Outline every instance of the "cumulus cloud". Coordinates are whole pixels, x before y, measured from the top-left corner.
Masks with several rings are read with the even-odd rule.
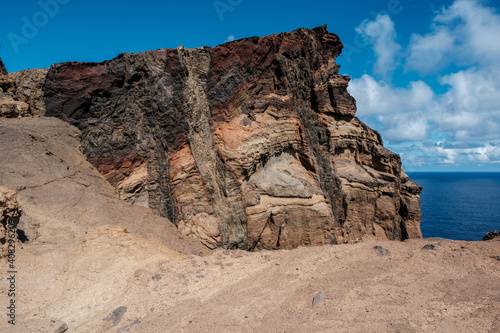
[[[446,147],[443,143],[439,143],[434,147],[430,148],[428,147],[424,149],[437,157],[437,162],[444,164],[473,163],[487,164],[500,163],[500,147],[492,144],[485,144],[479,147],[469,148]]]
[[[413,35],[410,47],[409,48],[410,55],[406,60],[406,68],[410,70],[415,70],[421,73],[428,73],[435,72],[447,66],[449,63],[450,58],[454,53],[453,49],[455,40],[448,28],[438,28],[434,33],[424,37],[419,35]]]
[[[409,48],[409,56],[406,61],[406,69],[416,71],[424,74],[437,72],[452,63],[464,66],[475,64],[489,65],[496,64],[500,55],[500,43],[496,43],[500,29],[500,17],[496,9],[482,5],[482,1],[474,0],[456,0],[449,8],[444,8],[434,17],[431,32],[425,35],[413,34]]]
[[[372,76],[365,74],[361,78],[352,80],[348,89],[356,98],[359,116],[376,115],[390,113],[397,113],[422,110],[426,109],[433,102],[435,97],[433,91],[425,82],[421,81],[411,82],[408,88],[396,88],[384,81],[378,81]]]
[[[441,82],[449,87],[448,91],[439,97],[439,108],[436,114],[430,115],[439,125],[441,130],[446,131],[453,131],[455,140],[500,140],[500,68],[486,67],[488,68],[471,68],[443,76]]]
[[[373,72],[384,77],[396,68],[397,62],[397,57],[401,49],[401,46],[395,42],[396,36],[395,26],[394,23],[388,15],[378,15],[374,21],[368,20],[363,21],[356,29],[356,32],[367,38],[372,45],[376,56]]]
[[[434,17],[428,34],[412,36],[405,50],[395,43],[396,27],[389,17],[380,16],[374,21],[365,21],[355,30],[370,37],[377,59],[371,76],[366,74],[351,81],[349,91],[357,100],[358,116],[369,123],[375,124],[392,149],[401,153],[404,162],[414,166],[435,164],[500,164],[500,62],[500,43],[496,42],[500,29],[500,15],[494,8],[488,7],[478,0],[456,0],[451,6],[442,8]],[[401,59],[399,70],[406,69],[422,74],[437,74],[435,84],[428,76],[401,86],[380,76],[385,71],[393,70],[392,64],[399,64],[394,59]],[[432,87],[440,86],[439,93],[433,91]],[[387,51],[382,50],[382,45],[388,45]]]

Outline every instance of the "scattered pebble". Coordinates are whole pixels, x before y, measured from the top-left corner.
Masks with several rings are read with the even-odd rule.
[[[68,329],[68,325],[65,323],[64,323],[54,332],[59,333],[63,333],[67,331]]]
[[[381,246],[378,245],[373,247],[373,249],[377,251],[377,255],[382,256],[391,256],[392,254],[390,250],[386,249]]]
[[[313,299],[312,304],[313,308],[314,307],[318,304],[323,301],[326,295],[323,291],[319,291]]]
[[[122,316],[124,315],[127,310],[127,307],[125,306],[121,306],[112,311],[114,312],[112,312],[108,317],[104,318],[104,320],[112,321],[112,327],[116,326],[121,320]]]

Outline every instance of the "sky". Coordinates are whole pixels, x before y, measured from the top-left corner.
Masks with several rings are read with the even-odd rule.
[[[352,77],[348,91],[357,99],[357,116],[381,134],[387,148],[401,155],[405,171],[500,171],[500,0],[465,0],[431,1],[405,0],[353,0],[349,1],[295,0],[253,1],[247,0],[159,1],[152,0],[132,1],[120,0],[19,0],[3,2],[0,12],[0,55],[9,72],[30,68],[45,68],[54,63],[69,61],[100,61],[111,59],[124,52],[139,52],[161,48],[215,46],[230,40],[289,31],[302,27],[311,28],[327,24],[329,31],[338,35],[344,43],[344,50],[337,60],[341,73]]]

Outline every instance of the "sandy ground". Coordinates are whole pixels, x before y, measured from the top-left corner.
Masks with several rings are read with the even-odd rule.
[[[254,253],[218,250],[207,256],[183,255],[171,250],[157,242],[128,233],[121,227],[98,226],[90,228],[82,242],[70,247],[49,247],[42,245],[25,245],[18,253],[18,267],[17,326],[7,325],[5,315],[0,325],[0,332],[54,332],[66,323],[69,332],[500,332],[500,241],[468,242],[423,239],[400,242],[369,240],[358,244],[303,248],[287,251],[269,251]],[[313,300],[320,291],[325,295],[314,307]],[[2,293],[1,304],[7,304],[6,294]],[[433,244],[435,249],[423,249],[426,244]],[[381,245],[382,251],[373,248]]]

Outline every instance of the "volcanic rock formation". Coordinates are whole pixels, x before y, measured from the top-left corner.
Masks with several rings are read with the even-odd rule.
[[[136,54],[122,54],[112,60],[99,63],[66,63],[53,65],[45,76],[44,72],[10,75],[15,89],[9,93],[12,98],[43,111],[39,96],[45,96],[46,116],[54,116],[69,122],[82,130],[82,150],[89,160],[119,192],[122,199],[147,207],[160,216],[169,218],[184,234],[193,236],[209,248],[270,249],[288,249],[303,245],[355,242],[367,234],[398,240],[421,236],[419,195],[421,188],[407,177],[402,169],[399,156],[385,149],[380,135],[355,117],[355,101],[346,90],[350,78],[340,74],[335,60],[343,48],[338,36],[328,32],[326,26],[261,37],[246,38],[215,47],[165,49]],[[32,94],[28,90],[38,91],[44,78],[43,92]]]

